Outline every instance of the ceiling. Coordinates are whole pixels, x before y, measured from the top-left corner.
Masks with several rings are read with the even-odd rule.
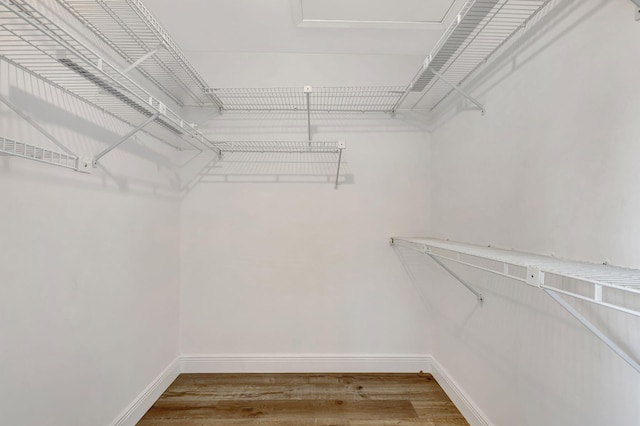
[[[427,55],[461,5],[462,0],[180,0],[143,0],[147,6],[185,52],[191,52],[314,53],[408,55]]]
[[[324,86],[383,85],[407,85],[466,0],[179,0],[142,0],[178,44],[211,87],[269,87],[309,85]]]

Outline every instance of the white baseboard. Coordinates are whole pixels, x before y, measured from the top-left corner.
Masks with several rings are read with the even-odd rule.
[[[471,426],[493,426],[482,412],[452,378],[437,360],[428,355],[257,355],[183,355],[172,362],[118,417],[110,426],[134,426],[180,373],[324,373],[328,372],[339,373],[406,373],[423,371],[431,374],[449,397]]]
[[[482,412],[455,381],[452,378],[439,362],[430,356],[431,373],[435,379],[452,401],[471,426],[493,426]]]
[[[148,410],[176,378],[180,372],[180,357],[178,357],[153,380],[117,418],[112,422],[111,426],[134,426],[144,415]]]
[[[181,360],[181,371],[186,373],[312,373],[333,372],[337,373],[378,372],[407,372],[430,371],[430,357],[422,355],[289,355],[285,354],[279,355],[198,355],[182,355]]]

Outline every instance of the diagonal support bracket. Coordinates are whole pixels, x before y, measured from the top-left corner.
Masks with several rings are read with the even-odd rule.
[[[433,254],[430,247],[425,245],[405,242],[391,238],[389,243],[393,246],[395,245],[404,247],[419,252],[428,256],[461,284],[468,290],[476,296],[478,303],[482,304],[484,301],[484,296],[477,290],[458,275]]]
[[[474,288],[453,271],[435,256],[427,249],[426,254],[440,266],[465,287],[472,293],[475,295],[479,303],[483,303],[484,299],[483,295]]]
[[[547,288],[543,288],[543,291],[559,304],[564,309],[570,314],[593,334],[612,350],[640,374],[640,364],[627,352],[603,333],[603,332],[594,325],[556,292]]]
[[[107,148],[95,156],[92,163],[93,167],[96,168],[100,159],[111,151],[119,146],[145,127],[149,124],[154,121],[159,117],[160,113],[156,112],[144,122],[130,131],[117,142]]]
[[[338,162],[336,176],[334,189],[338,189],[339,180],[340,174],[341,162],[343,149],[345,148],[345,143],[343,142],[338,142],[339,150]]]
[[[312,86],[304,86],[304,87],[303,91],[306,96],[307,121],[308,131],[308,139],[310,143],[312,141],[311,126],[311,115],[310,98],[312,91],[313,91]]]
[[[160,44],[154,49],[146,53],[122,71],[123,75],[128,73],[132,70],[136,68],[145,61],[152,56],[156,54],[163,48],[164,48],[164,44]]]
[[[439,72],[431,67],[429,69],[435,76],[449,86],[468,100],[478,107],[483,116],[485,112],[485,106],[471,96],[457,85],[450,81]]]

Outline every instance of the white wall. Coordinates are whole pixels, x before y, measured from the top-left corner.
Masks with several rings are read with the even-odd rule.
[[[142,138],[126,143],[102,159],[100,169],[89,175],[13,157],[0,157],[0,278],[0,417],[3,425],[109,425],[178,355],[178,312],[179,282],[178,199],[175,194],[176,177],[172,167],[173,150]],[[93,156],[127,131],[98,112],[31,78],[5,63],[0,63],[0,91],[81,156]],[[0,135],[53,149],[57,148],[5,106],[0,104]]]
[[[336,157],[327,155],[301,160],[299,155],[259,155],[229,156],[208,172],[183,200],[181,215],[181,350],[183,354],[237,355],[384,355],[428,354],[427,336],[423,331],[425,316],[418,294],[406,277],[387,239],[394,233],[420,234],[426,231],[428,135],[407,118],[369,117],[357,114],[326,121],[316,121],[314,140],[344,140],[347,144],[342,172],[347,181],[335,191],[331,182],[336,167]],[[238,121],[232,113],[226,114],[209,123],[205,131],[218,138],[233,136],[237,139],[305,139],[305,123],[294,119],[272,117],[258,122]],[[220,183],[226,174],[232,179],[240,173],[252,183]],[[295,183],[273,182],[276,174]],[[324,176],[319,184],[313,175]]]
[[[639,267],[640,201],[636,195],[638,186],[640,88],[636,82],[640,65],[636,42],[640,39],[640,23],[634,21],[632,3],[626,0],[568,2],[562,20],[501,67],[490,69],[471,91],[487,106],[486,116],[470,111],[442,117],[432,136],[430,234],[436,237],[598,262],[610,259],[612,264]],[[640,376],[539,290],[456,266],[456,270],[487,295],[485,305],[478,309],[473,297],[450,278],[429,265],[431,283],[422,289],[429,295],[434,355],[495,425],[636,425],[640,416]],[[635,318],[575,303],[581,311],[639,358],[640,346],[637,339],[640,322]]]

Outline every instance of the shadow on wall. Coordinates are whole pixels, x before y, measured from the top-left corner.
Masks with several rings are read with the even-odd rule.
[[[481,102],[487,93],[511,75],[534,59],[555,43],[596,13],[607,4],[610,0],[601,0],[591,8],[578,12],[578,8],[584,8],[583,2],[576,0],[552,0],[546,7],[528,23],[526,31],[515,35],[504,43],[494,54],[471,75],[469,80],[462,80],[461,87]],[[477,108],[452,90],[446,98],[430,112],[431,116],[428,131],[433,131],[443,125],[462,112],[469,111],[480,113]],[[568,21],[572,22],[542,44],[538,44],[541,37],[559,25]],[[490,104],[485,106],[489,115],[491,110]]]

